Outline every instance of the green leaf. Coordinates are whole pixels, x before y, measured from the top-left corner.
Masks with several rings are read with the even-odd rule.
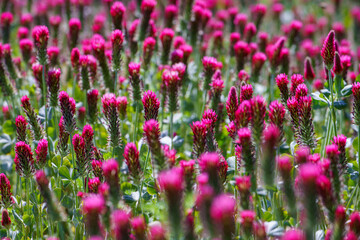
[[[347,85],[341,90],[341,94],[343,97],[347,97],[351,95],[352,93],[352,85]]]
[[[7,237],[7,230],[5,229],[1,229],[0,232],[0,237],[1,239]]]
[[[61,176],[67,179],[71,179],[71,177],[69,169],[65,166],[62,166],[59,168],[59,172],[60,176]]]
[[[353,148],[356,154],[358,152],[358,148],[359,140],[357,136],[353,141],[352,146],[353,144]]]
[[[11,142],[11,139],[9,135],[7,134],[4,134],[0,135],[0,144],[5,144]]]
[[[1,149],[2,153],[7,154],[11,152],[12,147],[12,143],[10,142],[5,144],[1,147]]]
[[[64,207],[68,209],[72,209],[74,205],[74,200],[68,196],[64,196],[62,201],[61,202]]]
[[[155,188],[148,186],[147,188],[147,192],[151,195],[156,195],[157,194],[157,190],[156,192]]]
[[[345,107],[346,109],[347,103],[345,101],[341,100],[339,101],[335,101],[334,103],[334,107],[340,110],[344,109]]]
[[[136,191],[137,191],[137,187],[134,185],[128,182],[123,182],[121,185],[121,190],[124,194],[129,195]]]
[[[9,135],[11,135],[15,133],[15,126],[13,121],[9,120],[7,120],[3,125],[3,132]]]
[[[319,92],[314,92],[316,93],[311,93],[311,96],[313,101],[314,109],[317,109],[327,107],[329,104],[328,100],[327,100],[323,94]]]
[[[32,226],[34,221],[34,219],[33,215],[29,215],[25,214],[23,217],[25,225],[30,226]]]

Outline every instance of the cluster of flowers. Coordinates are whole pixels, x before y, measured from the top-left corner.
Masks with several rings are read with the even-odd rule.
[[[1,119],[4,123],[2,139],[9,139],[14,151],[9,151],[14,167],[0,172],[0,205],[2,209],[1,225],[6,229],[6,238],[63,239],[164,239],[266,239],[274,237],[286,240],[311,240],[322,233],[325,239],[360,239],[359,173],[360,163],[360,67],[354,67],[360,60],[360,47],[353,47],[360,44],[360,6],[351,8],[353,32],[340,22],[332,22],[331,14],[341,19],[349,7],[336,0],[323,7],[327,17],[308,14],[294,6],[293,20],[287,22],[290,7],[275,0],[270,5],[242,2],[241,13],[235,2],[218,0],[204,1],[170,0],[158,7],[156,0],[112,1],[71,0],[48,2],[28,0],[26,8],[21,1],[4,0],[1,4],[0,84],[3,108]],[[275,233],[270,230],[274,222],[282,227]],[[358,133],[357,144],[352,135]],[[16,186],[12,191],[10,180]]]

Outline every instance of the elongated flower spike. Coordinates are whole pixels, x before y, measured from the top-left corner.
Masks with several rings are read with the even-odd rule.
[[[100,184],[101,184],[100,179],[97,177],[91,179],[89,179],[88,182],[89,193],[98,193],[98,189]]]
[[[311,59],[308,57],[305,58],[304,67],[304,77],[309,83],[313,83],[312,82],[315,78],[316,77],[315,74],[314,70],[311,63]]]
[[[99,178],[99,179],[102,183],[104,178],[102,167],[103,162],[98,160],[93,160],[91,163],[92,171],[95,177]]]
[[[17,142],[23,141],[21,142],[27,142],[27,138],[26,134],[27,124],[28,124],[25,118],[21,115],[20,115],[15,118],[16,131],[16,138]]]
[[[291,118],[292,128],[294,132],[294,136],[296,140],[298,137],[299,131],[298,126],[299,128],[299,114],[298,107],[299,103],[297,99],[294,97],[292,97],[287,100],[287,107],[289,111]]]
[[[134,217],[131,221],[131,226],[134,232],[134,235],[136,239],[143,240],[147,239],[146,232],[147,228],[145,220],[143,216],[137,216],[139,217]]]
[[[7,210],[5,208],[2,212],[1,223],[1,225],[5,228],[9,230],[11,226],[11,219]]]
[[[19,27],[17,34],[18,39],[20,40],[28,38],[29,33],[29,29],[25,27]]]
[[[81,24],[80,20],[76,18],[71,18],[73,19],[70,19],[68,24],[69,28],[68,37],[69,48],[70,50],[76,47],[76,46],[78,42],[79,35],[81,28]]]
[[[247,127],[250,122],[250,121],[252,118],[252,110],[251,101],[247,100],[243,100],[245,101],[242,101],[235,113],[235,118],[234,122],[236,127],[238,128]]]
[[[171,28],[166,28],[161,32],[160,37],[159,35],[162,44],[163,52],[162,50],[161,63],[164,65],[166,65],[168,61],[170,53],[170,50],[172,43],[173,38],[175,33],[174,32]]]
[[[20,40],[19,45],[23,60],[27,63],[29,62],[32,55],[33,44],[31,40],[26,38],[25,38]]]
[[[164,227],[160,224],[155,224],[151,226],[149,230],[150,234],[149,240],[166,240],[166,231]]]
[[[40,124],[38,117],[30,103],[30,100],[26,95],[21,98],[22,107],[24,110],[27,116],[29,124],[30,124],[33,136],[34,136],[35,140],[39,140],[43,138],[44,138],[44,134],[43,129]]]
[[[323,46],[321,51],[321,55],[323,59],[325,65],[328,70],[331,70],[334,64],[335,50],[335,34],[334,30],[331,30],[324,41]]]
[[[281,156],[276,159],[277,168],[283,181],[283,188],[286,198],[289,209],[289,211],[292,217],[296,218],[297,214],[296,202],[296,198],[291,174],[291,171],[293,167],[293,164],[291,160],[288,156]]]
[[[241,146],[242,150],[242,156],[241,160],[244,164],[245,170],[245,174],[249,176],[251,176],[251,182],[252,190],[255,190],[257,185],[256,182],[256,164],[255,166],[256,160],[254,154],[254,146],[252,142],[251,136],[251,132],[249,128],[242,128],[238,130],[238,145]]]
[[[89,122],[93,124],[97,121],[98,108],[97,106],[99,93],[97,89],[93,89],[89,91],[88,90],[87,95],[88,111],[87,111]]]
[[[281,62],[281,52],[284,46],[285,42],[285,38],[283,37],[282,37],[273,45],[269,45],[266,49],[266,53],[268,57],[270,64],[270,65],[274,72],[280,64]]]
[[[172,4],[165,6],[164,19],[164,26],[168,28],[172,28],[175,19],[178,13],[178,7],[176,5]]]
[[[338,149],[338,146],[334,144],[330,145],[327,145],[325,149],[327,157],[330,161],[331,174],[333,187],[334,189],[337,202],[340,203],[340,198],[341,186],[342,182],[341,180],[341,176],[339,173],[340,164],[339,159],[339,155],[340,153]]]
[[[152,37],[148,37],[144,40],[143,47],[143,58],[144,66],[146,69],[149,65],[151,61],[151,57],[152,59],[154,48],[155,50],[156,40]]]
[[[302,83],[303,84],[299,84],[296,89],[295,96],[298,101],[299,101],[301,97],[306,97],[308,94],[308,90],[306,84]]]
[[[253,225],[255,220],[256,214],[254,211],[250,210],[243,210],[240,214],[240,221],[243,233],[245,236],[250,237],[253,232]]]
[[[279,147],[278,145],[280,137],[280,131],[276,125],[270,124],[264,131],[264,139],[263,148],[264,156],[262,164],[263,170],[264,182],[266,186],[271,187],[274,185],[274,181],[275,167],[276,166],[275,162],[276,148]]]
[[[261,96],[257,96],[252,99],[251,100],[252,116],[251,121],[253,128],[252,127],[253,135],[254,139],[257,144],[260,144],[261,140],[262,133],[264,128],[264,121],[266,113],[266,103],[263,97]]]
[[[65,128],[64,119],[62,115],[59,122],[59,138],[57,148],[61,156],[66,156],[68,152],[68,144],[69,134],[66,130]]]
[[[151,119],[147,121],[146,121],[143,126],[144,135],[151,152],[156,164],[157,164],[159,170],[161,170],[165,168],[166,164],[164,156],[161,148],[160,137],[160,130],[158,121],[154,120],[155,119]]]
[[[130,221],[131,213],[129,213],[124,210],[116,210],[112,212],[111,217],[111,224],[112,232],[114,239],[130,239]]]
[[[120,70],[121,60],[121,51],[123,47],[124,36],[121,30],[116,29],[111,33],[111,37],[110,37],[112,45],[112,59],[113,71],[118,71]],[[117,80],[118,79],[114,80],[117,81]]]
[[[250,44],[255,35],[256,35],[257,29],[254,23],[250,22],[248,22],[245,27],[244,30],[244,38],[246,42]]]
[[[11,25],[13,21],[13,17],[12,13],[8,12],[3,12],[0,17],[0,22],[2,30],[3,41],[4,43],[8,43],[10,39],[10,31]]]
[[[37,56],[39,61],[41,65],[45,65],[47,61],[47,47],[49,36],[49,32],[47,27],[45,26],[35,26],[34,29],[33,27],[32,36],[34,40],[34,44],[37,49]]]
[[[193,122],[190,126],[192,130],[193,134],[193,147],[192,154],[194,158],[198,158],[204,151],[205,150],[206,136],[207,126],[203,122],[197,121],[195,122]]]
[[[140,29],[139,36],[138,40],[141,42],[145,39],[145,36],[147,32],[149,25],[151,14],[154,10],[157,3],[156,0],[145,0],[141,2],[141,10],[142,16],[140,25]]]
[[[252,57],[252,75],[254,75],[254,77],[258,77],[262,68],[264,64],[267,59],[266,55],[264,53],[260,52],[256,52]]]
[[[50,66],[54,67],[58,65],[59,63],[59,53],[60,51],[58,47],[54,46],[50,46],[47,50],[47,52],[49,60]]]
[[[207,153],[202,154],[199,159],[199,164],[201,172],[207,174],[209,178],[209,182],[210,186],[214,189],[215,192],[219,193],[223,190],[221,185],[219,172],[220,160],[218,153],[213,152],[211,153],[207,152]]]
[[[112,199],[113,204],[115,205],[117,204],[120,197],[119,190],[120,192],[119,179],[119,166],[116,160],[114,159],[110,159],[102,164],[102,168],[104,177],[106,182],[110,187],[110,195]]]
[[[275,125],[276,126],[277,126],[280,131],[280,134],[279,143],[281,143],[284,137],[284,129],[283,122],[284,124],[285,115],[286,111],[284,106],[277,100],[274,100],[269,106],[269,117],[270,123]]]
[[[58,97],[60,86],[60,80],[61,70],[59,69],[55,69],[53,70],[49,70],[48,73],[47,83],[48,89],[50,93],[50,105],[53,107],[57,107],[58,105]]]
[[[345,146],[346,148],[347,137],[341,134],[342,135],[334,136],[334,137],[332,141],[332,144],[334,144],[338,146],[339,154],[339,173],[340,175],[344,173],[347,167],[347,160]]]
[[[289,97],[289,90],[288,85],[289,81],[287,75],[283,73],[278,75],[277,74],[276,79],[275,77],[276,83],[280,91],[282,101],[285,106],[287,102]]]
[[[110,92],[114,92],[114,86],[113,82],[111,78],[110,71],[108,66],[108,62],[106,58],[105,51],[105,41],[102,36],[98,35],[95,35],[92,39],[92,43],[91,43],[94,55],[98,61],[102,72],[103,78],[105,85],[110,91]]]
[[[139,181],[141,177],[142,171],[141,173],[141,168],[139,158],[139,152],[135,144],[136,143],[128,143],[125,147],[123,157],[124,155],[125,160],[129,170],[129,172],[131,176],[135,181]]]
[[[36,62],[37,63],[32,64],[31,69],[32,67],[32,71],[36,82],[36,85],[39,89],[42,95],[43,91],[42,76],[42,72],[43,66],[40,64]],[[40,100],[43,101],[43,99]]]
[[[126,11],[126,9],[122,2],[118,1],[115,1],[112,5],[110,9],[110,14],[112,18],[112,22],[115,30],[116,29],[122,30],[122,24],[124,15]]]
[[[219,65],[218,61],[213,57],[204,56],[202,60],[204,77],[205,77],[204,84],[204,88],[207,92],[210,88],[210,84],[212,77]]]
[[[249,49],[248,43],[247,43],[243,41],[238,41],[234,46],[234,51],[236,59],[237,67],[237,71],[243,70],[244,69],[245,61],[246,57],[248,56],[250,52],[250,47]]]
[[[228,115],[230,121],[234,121],[235,117],[235,113],[238,108],[239,103],[238,102],[238,98],[236,89],[233,85],[230,89],[228,96],[228,98],[226,104],[227,115]]]
[[[143,93],[142,101],[144,109],[144,115],[145,121],[147,121],[151,119],[157,120],[160,104],[160,102],[155,93],[150,90],[147,91]]]
[[[297,87],[301,84],[305,83],[304,82],[304,79],[302,75],[300,74],[293,74],[291,77],[291,81],[290,92],[291,96],[295,96],[296,94]]]
[[[44,168],[45,164],[46,166],[47,161],[48,147],[48,143],[46,139],[41,139],[38,144],[35,153],[36,151],[36,164],[38,169]]]
[[[340,58],[340,55],[336,50],[334,60],[334,65],[332,69],[335,75],[341,75],[343,72],[344,68],[342,62]]]
[[[129,79],[132,87],[133,101],[135,102],[139,102],[141,99],[141,92],[140,81],[141,83],[140,76],[140,65],[139,63],[131,62],[128,66]]]
[[[180,168],[173,168],[169,170],[164,171],[159,174],[158,180],[161,189],[165,194],[168,206],[168,216],[171,228],[172,229],[171,233],[176,239],[180,234],[181,228],[179,227],[182,223],[182,202],[184,186],[183,176],[182,172]]]
[[[309,96],[307,97],[300,97],[299,102],[298,108],[299,114],[299,144],[303,146],[307,146],[313,149],[314,148],[316,147],[317,143],[315,136],[314,128],[312,118],[312,110],[311,106],[312,102],[312,98]]]
[[[5,208],[5,209],[10,207],[14,202],[12,195],[10,182],[4,173],[0,173],[0,190],[1,198],[0,205]]]
[[[334,219],[334,215],[336,200],[334,196],[334,194],[331,182],[326,176],[322,175],[320,175],[317,179],[316,185],[317,191],[322,200],[323,203],[329,213],[328,214],[332,222]]]
[[[68,95],[67,92],[63,91],[59,93],[59,98],[58,96],[61,112],[63,117],[64,125],[65,129],[67,133],[72,134],[75,130],[76,126],[76,122],[75,117],[76,107],[75,100]]]
[[[12,49],[10,45],[11,44],[4,44],[2,47],[2,54],[5,64],[6,67],[8,71],[10,78],[14,80],[17,79],[18,75],[15,68],[14,62],[12,56]]]
[[[109,136],[108,141],[109,147],[115,148],[118,149],[121,144],[122,140],[121,139],[120,126],[120,122],[119,115],[117,109],[117,102],[116,97],[114,94],[110,93],[105,93],[101,99],[103,108],[103,113],[107,122],[108,126],[108,130]]]
[[[241,85],[240,96],[240,103],[241,103],[246,100],[251,100],[253,96],[253,88],[251,84],[246,84],[242,86]]]
[[[33,154],[29,145],[28,145],[24,142],[17,142],[15,146],[15,157],[14,161],[16,168],[17,171],[20,176],[27,178],[31,177],[35,172],[35,170]]]
[[[249,209],[250,207],[250,198],[251,194],[250,192],[251,184],[251,180],[249,176],[239,176],[235,178],[235,183],[240,195],[240,204],[243,210]]]
[[[101,235],[101,227],[99,223],[100,221],[100,217],[104,212],[106,207],[105,202],[105,201],[101,195],[92,194],[85,198],[83,202],[83,212],[85,216],[85,224],[87,233],[91,236],[96,236]]]
[[[179,89],[181,82],[181,80],[177,71],[171,71],[165,70],[162,75],[162,78],[167,88],[168,98],[168,105],[169,111],[173,113],[177,111],[178,105],[178,95]]]
[[[230,240],[235,232],[235,218],[234,218],[236,202],[231,196],[224,194],[222,194],[218,196],[213,200],[210,210],[210,214],[213,221],[219,228],[219,231],[222,237],[222,239],[228,239]]]

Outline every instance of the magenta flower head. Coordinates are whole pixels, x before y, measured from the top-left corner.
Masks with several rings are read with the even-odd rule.
[[[271,187],[274,183],[275,163],[276,147],[277,149],[280,137],[280,131],[276,125],[270,124],[264,131],[264,138],[263,149],[264,155],[262,164],[263,170],[264,181],[265,185]]]
[[[157,120],[160,104],[160,102],[155,93],[150,90],[148,90],[143,94],[142,101],[144,109],[144,115],[145,121],[147,121],[151,119]]]
[[[306,164],[302,164],[299,169],[299,180],[306,194],[307,195],[315,190],[314,188],[316,185],[317,178],[319,177],[321,173],[321,169],[315,164],[311,163],[304,163]]]
[[[261,24],[262,20],[265,15],[267,11],[267,9],[266,5],[260,3],[255,5],[254,5],[249,8],[251,8],[251,12],[252,18],[255,23],[257,28],[259,28],[260,24]]]
[[[123,45],[124,38],[123,34],[121,30],[115,29],[111,34],[110,41],[111,39],[112,47],[112,60],[113,68],[116,72],[117,71],[120,69],[121,59],[121,51],[123,47],[122,45]]]
[[[66,156],[68,152],[68,143],[69,133],[66,131],[64,123],[64,119],[62,115],[59,122],[59,138],[57,148],[61,156]]]
[[[11,220],[8,212],[5,208],[2,212],[1,223],[1,225],[5,228],[9,230],[11,226]]]
[[[268,57],[270,64],[271,67],[274,71],[280,65],[281,61],[281,52],[284,46],[285,42],[285,39],[286,38],[282,37],[273,45],[269,45],[266,49],[266,53]]]
[[[110,14],[112,18],[112,22],[115,29],[122,29],[122,25],[123,19],[126,9],[122,2],[118,1],[115,1],[112,5],[110,9]]]
[[[50,105],[53,107],[57,107],[58,105],[58,97],[60,86],[60,82],[61,70],[59,69],[52,69],[54,70],[49,70],[48,73],[47,83],[48,89],[50,93]]]
[[[276,79],[275,77],[276,83],[280,91],[282,100],[284,104],[286,104],[289,97],[289,90],[288,85],[289,81],[287,75],[283,73],[278,75],[277,74]]]
[[[71,63],[74,70],[76,74],[79,73],[80,65],[80,55],[81,57],[80,50],[77,48],[72,48],[71,53]]]
[[[301,97],[306,97],[308,93],[308,90],[306,84],[302,83],[303,84],[299,84],[296,89],[295,94],[296,99],[300,100]]]
[[[150,64],[154,49],[155,49],[156,41],[153,37],[148,37],[144,40],[143,45],[143,59],[145,68],[147,68],[149,65]]]
[[[17,142],[15,146],[15,156],[14,161],[16,168],[16,170],[20,176],[27,178],[31,177],[35,172],[34,160],[32,151],[29,145],[28,145],[24,142]]]
[[[223,237],[223,239],[231,239],[232,235],[234,234],[235,228],[235,220],[234,218],[236,202],[234,198],[230,196],[225,194],[222,194],[218,196],[213,200],[210,210],[210,214],[212,219],[219,228],[220,232]]]
[[[99,178],[97,177],[93,178],[92,178],[88,180],[88,184],[89,192],[92,193],[98,193],[98,188],[101,183]]]
[[[59,97],[58,97],[62,115],[63,115],[63,117],[65,129],[69,134],[73,133],[76,127],[76,123],[75,118],[74,116],[76,111],[76,106],[75,101],[72,97],[71,99],[67,93],[68,92],[63,91],[59,93]]]
[[[164,227],[160,224],[155,224],[150,227],[150,240],[166,240],[166,231]]]
[[[68,36],[69,42],[69,48],[72,49],[76,47],[78,41],[79,35],[79,33],[81,29],[81,24],[80,20],[76,18],[71,18],[73,19],[70,19],[68,24],[69,28]]]
[[[118,97],[116,101],[117,101],[117,108],[119,115],[122,120],[124,120],[126,116],[127,108],[128,103],[127,98],[126,96],[121,96],[119,97]]]
[[[155,161],[157,165],[160,170],[165,168],[165,160],[162,152],[160,140],[160,129],[158,121],[154,120],[155,119],[150,119],[144,123],[143,128],[145,138],[148,145]]]
[[[50,46],[47,50],[47,53],[49,60],[51,66],[55,66],[59,64],[59,53],[60,51],[58,47],[54,46]]]
[[[173,113],[177,110],[178,106],[178,95],[179,89],[181,82],[181,80],[177,71],[169,70],[165,70],[162,75],[163,82],[165,82],[169,99],[168,104],[169,111]]]
[[[25,27],[19,27],[17,34],[18,39],[20,40],[28,38],[29,33],[29,29]]]
[[[97,89],[93,89],[89,91],[88,90],[87,94],[88,112],[87,110],[90,123],[94,123],[97,121],[97,117],[98,109],[97,105],[99,94],[98,90]]]
[[[299,120],[299,127],[298,131],[299,135],[298,141],[299,145],[303,146],[307,146],[310,148],[315,148],[317,144],[317,142],[315,136],[314,128],[312,118],[312,109],[311,107],[312,103],[312,99],[309,95],[305,97],[300,97],[299,102],[298,108]]]
[[[295,153],[295,157],[294,159],[296,163],[296,164],[300,165],[308,162],[311,153],[310,149],[306,146],[302,146],[297,149]]]
[[[204,77],[205,77],[204,86],[205,90],[209,90],[210,88],[210,84],[209,86],[212,77],[216,70],[217,68],[218,70],[219,65],[218,61],[215,59],[217,58],[205,56],[202,60]]]
[[[252,110],[251,103],[249,100],[245,100],[243,101],[242,101],[235,113],[235,119],[234,121],[235,125],[237,128],[242,127],[247,127],[252,117]]]
[[[201,172],[206,173],[208,174],[209,178],[209,182],[215,191],[220,192],[222,188],[220,181],[219,170],[220,163],[220,159],[218,153],[205,153],[200,156],[199,161],[198,159]]]
[[[337,75],[341,75],[343,72],[344,68],[341,60],[340,57],[339,53],[336,50],[334,60],[334,65],[332,69],[335,74]]]
[[[275,125],[279,128],[281,134],[280,138],[280,142],[283,138],[283,134],[284,136],[283,129],[283,124],[285,116],[285,111],[286,113],[285,107],[277,100],[276,100],[272,102],[271,103],[269,107],[269,117],[270,123],[274,124]]]
[[[354,99],[353,102],[353,113],[352,111],[353,116],[353,120],[355,124],[359,126],[360,124],[360,83],[358,82],[356,82],[353,84],[352,91]]]
[[[226,108],[228,116],[230,121],[234,121],[235,117],[235,113],[238,108],[239,103],[238,102],[238,98],[236,88],[233,86],[232,85],[228,94],[228,98],[226,104]]]
[[[174,20],[178,13],[178,7],[176,5],[172,4],[165,6],[164,19],[164,23],[165,27],[170,28],[174,25],[173,24]]]
[[[146,238],[146,232],[147,228],[145,220],[143,216],[137,216],[139,217],[134,217],[131,221],[131,226],[134,232],[134,234],[135,238],[141,240],[145,240]]]
[[[103,175],[104,175],[106,183],[108,183],[110,187],[110,194],[113,200],[116,204],[120,196],[119,195],[119,166],[116,160],[114,159],[110,159],[102,164]]]
[[[181,230],[182,229],[178,227],[181,226],[182,214],[182,201],[184,185],[182,170],[179,168],[174,168],[160,173],[158,179],[160,187],[165,194],[167,200],[168,208],[168,214],[169,220],[172,230],[172,234],[175,236],[179,236]]]
[[[87,233],[91,236],[101,235],[101,226],[99,225],[100,219],[100,215],[104,212],[106,207],[105,202],[105,201],[101,195],[98,195],[92,194],[84,198],[83,205],[83,212],[85,216],[85,222]]]
[[[14,202],[11,191],[11,186],[10,182],[4,173],[0,173],[0,190],[1,198],[0,205],[5,208],[9,208]]]
[[[305,83],[304,82],[304,79],[302,75],[300,74],[293,74],[291,77],[291,85],[290,90],[291,96],[295,96],[296,94],[297,87],[301,84]]]
[[[47,53],[46,49],[48,44],[49,34],[48,28],[45,26],[35,26],[32,31],[32,36],[34,40],[34,44],[37,49],[38,52],[37,52],[40,64],[45,65],[45,64],[47,60]]]
[[[135,143],[130,142],[132,143],[128,143],[125,147],[123,157],[124,155],[125,160],[129,170],[129,172],[133,179],[137,180],[138,182],[140,178],[142,173],[141,172],[141,168],[139,158],[139,152],[135,144]]]
[[[256,215],[254,211],[250,210],[243,210],[240,214],[240,220],[242,228],[243,231],[246,236],[250,236],[252,232],[253,228],[253,226],[255,219]]]
[[[23,62],[29,62],[30,59],[32,55],[33,44],[31,40],[26,38],[20,40],[19,45],[23,60],[25,61]]]
[[[335,200],[334,198],[332,186],[331,182],[326,176],[322,175],[320,175],[317,180],[316,184],[317,190],[318,193],[321,198],[324,205],[329,211],[333,212],[334,204]],[[332,219],[335,216],[331,216]]]
[[[161,41],[162,45],[163,51],[162,50],[161,62],[163,65],[167,64],[170,52],[170,50],[173,38],[174,38],[174,31],[170,28],[165,28],[161,33],[159,37]]]
[[[111,215],[111,222],[112,234],[114,237],[114,239],[130,239],[130,220],[131,214],[127,212],[124,210],[115,210]]]
[[[261,52],[258,52],[254,54],[252,58],[252,74],[255,74],[253,75],[258,76],[260,73],[261,69],[265,62],[267,58],[265,54]]]
[[[205,150],[205,143],[206,139],[207,125],[202,122],[198,121],[194,122],[190,125],[193,133],[193,148],[192,155],[196,158],[198,158]]]
[[[253,127],[253,136],[256,143],[260,143],[262,134],[264,127],[264,121],[266,113],[266,104],[265,99],[261,96],[256,96],[251,100],[252,116],[251,120]]]
[[[139,39],[137,39],[141,42],[144,40],[146,35],[149,24],[150,18],[151,18],[151,14],[154,10],[157,3],[156,0],[145,0],[141,2],[141,10],[142,16],[140,26]]]
[[[358,237],[360,234],[360,213],[356,211],[354,211],[350,216],[350,221],[349,226],[351,231],[353,231]]]
[[[240,194],[240,203],[242,208],[245,209],[249,209],[250,196],[251,182],[251,178],[248,176],[239,176],[235,178],[235,183],[238,190]]]
[[[47,140],[45,139],[41,139],[38,143],[37,147],[35,153],[36,151],[36,158],[37,162],[36,163],[39,169],[44,167],[45,166],[47,162],[48,144]]]
[[[103,113],[107,122],[108,126],[109,137],[108,140],[109,145],[114,148],[119,146],[121,142],[120,124],[119,119],[119,115],[117,109],[117,100],[115,94],[111,93],[105,93],[101,99],[103,108]]]
[[[140,77],[140,63],[130,62],[128,66],[129,78],[132,87],[132,91],[133,97],[134,102],[139,102],[141,99]]]
[[[301,231],[296,229],[291,229],[293,230],[289,230],[286,232],[285,233],[281,239],[284,240],[306,240],[305,234]]]
[[[345,146],[346,148],[347,137],[341,134],[342,135],[334,136],[332,143],[338,146],[339,154],[339,158],[340,170],[341,174],[346,168],[347,161],[346,157],[346,153]]]
[[[239,41],[233,46],[236,59],[237,67],[237,71],[243,70],[246,58],[249,54],[250,53],[250,49],[248,43],[243,41]]]
[[[251,84],[245,84],[241,86],[240,97],[240,103],[246,100],[248,100],[252,99],[253,95],[253,88]]]
[[[284,180],[284,182],[290,181],[291,173],[291,169],[292,171],[293,165],[291,159],[287,156],[280,156],[282,157],[278,157],[276,161],[277,161],[277,166],[279,171],[281,175]]]
[[[23,108],[27,116],[29,123],[31,127],[31,131],[35,139],[35,140],[39,140],[43,138],[44,137],[44,133],[39,120],[35,111],[31,105],[30,100],[26,95],[21,98],[22,109]]]
[[[307,81],[311,83],[315,78],[316,77],[315,74],[314,70],[311,63],[311,59],[308,57],[305,58],[304,67],[304,77]]]
[[[334,64],[335,50],[335,34],[334,30],[331,30],[324,41],[323,46],[321,51],[321,55],[323,59],[325,65],[328,70],[331,70]]]
[[[21,115],[20,115],[16,117],[15,121],[17,142],[23,141],[21,142],[27,142],[26,131],[28,122],[27,124],[27,122],[25,118]]]
[[[10,39],[10,31],[11,25],[13,21],[13,17],[12,13],[8,12],[3,12],[0,17],[0,22],[2,30],[2,34],[3,40],[4,43],[8,43]]]

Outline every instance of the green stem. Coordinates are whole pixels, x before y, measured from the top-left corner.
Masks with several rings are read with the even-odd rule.
[[[31,194],[26,193],[25,196],[26,194],[26,203],[28,215],[30,216],[30,211],[29,196]],[[27,177],[25,180],[25,189],[29,189],[28,188],[29,179]]]
[[[134,129],[133,138],[133,142],[135,143],[137,139],[136,137],[138,136],[136,136],[137,134],[138,118],[139,107],[138,106],[138,102],[135,102],[135,109],[136,107],[135,116]]]
[[[333,87],[333,81],[331,72],[328,68],[329,85],[331,94],[330,98],[331,96],[331,111],[333,124],[334,128],[335,136],[337,136],[336,122],[336,118],[334,106],[334,102]]]
[[[204,92],[203,102],[202,111],[200,113],[200,119],[201,117],[204,112],[206,104],[208,92],[206,89]]]
[[[45,121],[44,126],[46,134],[46,139],[48,139],[48,126],[47,113],[46,94],[46,87],[45,74],[45,70],[46,66],[45,63],[42,67],[42,82],[43,98],[44,109]],[[50,150],[49,148],[48,150]]]
[[[169,131],[169,135],[171,139],[171,149],[175,148],[173,146],[173,112],[171,112],[170,115],[170,120]]]
[[[117,95],[117,84],[118,80],[117,79],[118,72],[116,69],[114,72],[114,79],[115,77],[114,82],[114,94]]]
[[[358,127],[358,166],[360,169],[360,124]],[[358,178],[358,185],[360,188],[360,178]]]
[[[142,214],[143,212],[142,205],[141,201],[142,203],[142,192],[144,181],[141,181],[141,184],[139,190],[139,199],[138,206],[140,206],[141,212]],[[150,149],[148,149],[147,155],[145,161],[144,167],[143,169],[143,173],[145,174],[147,167],[150,154]]]

